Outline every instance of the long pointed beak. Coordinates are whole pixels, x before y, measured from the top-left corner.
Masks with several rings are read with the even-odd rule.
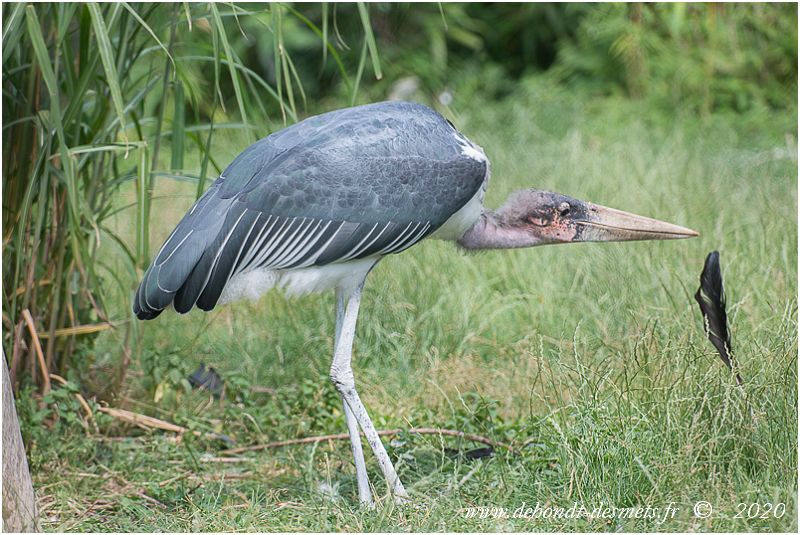
[[[590,203],[584,203],[586,210],[584,217],[574,220],[577,230],[572,242],[600,242],[623,241],[679,239],[694,237],[699,235],[696,231],[666,222]]]

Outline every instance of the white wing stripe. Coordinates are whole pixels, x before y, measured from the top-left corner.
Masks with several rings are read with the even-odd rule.
[[[258,269],[261,263],[275,245],[276,234],[279,237],[291,224],[291,219],[283,219],[276,217],[274,224],[270,227],[269,231],[262,236],[254,248],[254,254],[247,268]]]
[[[272,216],[268,216],[262,227],[258,232],[253,241],[253,242],[246,252],[244,257],[241,261],[238,270],[240,272],[244,271],[247,268],[255,253],[256,245],[261,237],[269,226]]]
[[[377,234],[373,239],[346,257],[341,260],[349,260],[358,256],[361,254],[374,244],[386,230],[390,225],[392,223],[386,223],[382,229]],[[374,227],[372,232],[371,230],[370,234],[374,231]]]
[[[292,264],[298,258],[307,252],[320,237],[330,223],[331,222],[326,223],[320,232],[320,226],[322,226],[322,221],[316,221],[316,225],[312,228],[309,225],[309,230],[303,239],[298,241],[297,245],[292,250],[287,252],[281,260],[281,261],[274,266],[277,269],[281,269]]]
[[[431,226],[429,222],[426,222],[424,226],[420,231],[413,239],[408,241],[404,246],[403,249],[409,248],[420,240],[421,240],[427,231]]]
[[[194,307],[198,298],[202,295],[206,288],[211,276],[217,265],[222,252],[225,248],[230,238],[235,231],[239,223],[246,213],[249,210],[245,208],[236,221],[220,246],[217,250],[214,260],[206,275],[203,285],[197,295],[197,298],[193,304]]]
[[[261,241],[266,234],[268,234],[268,230],[275,226],[277,222],[277,218],[272,222],[273,216],[268,216],[268,217],[259,233],[251,246],[246,253],[245,257],[241,263],[242,268],[238,270],[241,273],[245,272],[250,266],[253,259],[256,255]]]
[[[314,231],[314,238],[306,245],[299,250],[296,255],[294,255],[290,261],[287,261],[287,265],[290,265],[306,255],[318,244],[327,229],[334,221],[329,221],[318,231],[320,232]],[[319,255],[320,251],[301,264],[293,267],[297,268],[309,266]]]
[[[279,231],[279,233],[266,244],[263,250],[252,264],[256,267],[261,267],[265,264],[265,260],[270,257],[274,250],[281,245],[284,235],[288,232],[289,228],[293,225],[297,218],[293,218],[289,219],[286,219],[284,224]]]
[[[341,257],[338,261],[345,261],[351,258],[357,251],[362,244],[370,237],[377,227],[379,223],[375,223],[373,227],[349,252]]]
[[[291,263],[295,262],[304,257],[308,252],[312,250],[320,240],[329,227],[333,222],[329,220],[317,233],[315,230],[315,234],[312,241],[305,246],[291,259]],[[304,263],[303,262],[303,266],[309,265],[309,261],[308,261]]]
[[[154,310],[161,310],[151,305],[147,299],[147,294],[146,287],[145,285],[145,290],[146,291],[142,292],[144,299],[145,303],[149,309]],[[153,276],[154,275],[152,272],[146,277],[149,281],[149,277]]]
[[[301,265],[296,267],[305,267],[311,265],[321,256],[336,237],[341,229],[345,223],[343,222],[339,222],[339,226],[333,234],[317,251],[314,255]]]
[[[190,229],[186,235],[175,247],[168,257],[161,262],[156,265],[161,266],[167,261],[170,259],[186,240],[191,236],[195,229]],[[157,254],[156,258],[159,256]],[[161,251],[158,253],[161,254]]]
[[[282,224],[280,219],[276,217],[275,220],[267,231],[260,238],[257,244],[254,244],[253,251],[253,255],[248,264],[247,269],[257,268],[259,260],[264,252],[268,249],[271,242],[267,241],[272,235],[274,229],[275,232],[279,232],[290,222],[284,219]]]
[[[418,232],[416,226],[414,231],[400,241],[393,245],[386,253],[392,253],[399,252],[408,248],[415,244],[424,234],[430,227],[429,223],[426,223]]]
[[[314,221],[310,219],[303,218],[299,226],[283,240],[279,247],[264,263],[265,266],[273,267],[278,265],[290,254],[303,238],[307,230],[313,225]]]
[[[239,265],[238,266],[239,260],[244,250],[245,245],[250,236],[257,224],[262,214],[260,211],[251,225],[240,246],[239,250],[235,259],[232,265],[231,270],[226,280],[226,284],[234,274],[238,271]]]
[[[260,212],[251,225],[241,244],[230,273],[227,274],[226,284],[233,276],[258,268],[282,269],[306,267],[315,263],[335,239],[346,222],[326,221],[308,218],[286,218],[267,216],[250,247],[245,248],[261,220]],[[409,222],[390,243],[374,254],[381,255],[399,252],[417,243],[431,227],[430,222]],[[376,222],[365,235],[345,254],[332,262],[346,262],[358,257],[379,241],[394,223],[388,222],[382,225]],[[218,265],[220,256],[247,210],[245,210],[236,221],[217,252],[208,275],[199,294],[200,296],[208,284],[211,275]],[[333,223],[338,223],[338,227],[324,244],[319,244],[322,237]],[[312,255],[300,265],[293,265],[312,251]],[[176,246],[175,251],[190,237],[191,232]]]
[[[429,222],[426,222],[424,226],[415,237],[407,242],[406,243],[403,248],[407,248],[418,242],[424,236],[427,231],[431,226]]]
[[[402,232],[398,236],[398,237],[380,251],[379,254],[387,254],[392,251],[396,244],[405,239],[408,235],[406,234],[414,223],[410,222]],[[411,231],[411,233],[415,232],[418,227],[419,227],[420,223],[417,223],[415,227]]]
[[[169,244],[176,234],[179,228],[179,226],[178,225],[171,233],[158,252],[153,258],[154,258],[154,262],[158,260],[159,257],[166,248],[168,244]]]

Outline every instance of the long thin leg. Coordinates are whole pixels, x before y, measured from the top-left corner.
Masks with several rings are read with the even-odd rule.
[[[409,498],[367,412],[356,390],[351,364],[352,347],[363,285],[363,280],[352,293],[347,300],[335,350],[334,359],[330,374],[335,386],[351,410],[355,418],[366,436],[367,441],[376,457],[383,474],[396,499],[400,501]]]
[[[361,438],[357,421],[353,413],[345,399],[344,395],[340,394],[349,434],[351,442],[351,448],[355,464],[359,497],[359,500],[362,505],[373,506],[373,501],[362,448]],[[336,328],[334,346],[335,351],[339,345],[342,326],[345,310],[344,295],[337,287],[336,294]]]

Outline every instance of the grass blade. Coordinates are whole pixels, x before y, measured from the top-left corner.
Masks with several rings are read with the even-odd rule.
[[[211,3],[210,6],[215,25],[215,28],[218,33],[222,43],[228,63],[229,72],[231,77],[237,102],[242,120],[246,124],[248,124],[247,115],[245,107],[238,74],[233,66],[234,56],[218,10],[215,3]],[[250,138],[254,137],[250,133]]]
[[[145,22],[127,2],[123,2],[122,4],[125,9],[129,11],[134,18],[153,38],[156,42],[166,54],[172,63],[174,69],[175,65],[174,60],[167,47],[163,43],[157,36],[150,26]]]
[[[292,112],[296,114],[296,108],[291,75],[289,71],[288,53],[281,47],[280,52],[281,62],[281,66],[283,73],[283,78],[290,107]]]
[[[324,68],[327,62],[328,40],[328,3],[323,1],[322,8],[322,30],[323,52],[323,57],[322,68]]]
[[[376,41],[371,26],[368,11],[365,2],[357,2],[358,9],[365,35],[365,37],[369,50],[370,57],[372,62],[373,69],[376,79],[380,80],[382,78],[382,74],[380,66],[380,60],[378,54]]]
[[[61,123],[61,114],[58,83],[50,59],[48,50],[41,29],[34,6],[29,5],[26,10],[26,19],[29,36],[31,40],[36,58],[51,100],[51,122],[55,123],[56,127],[56,131],[62,152],[63,157],[67,156],[66,143],[63,129]]]
[[[363,73],[366,62],[367,56],[367,46],[366,40],[364,40],[357,70],[351,96],[351,106],[355,104],[356,99],[360,83]]]
[[[323,29],[321,30],[310,20],[301,13],[289,5],[287,8],[323,41],[323,50],[330,53],[334,60],[348,92],[352,90],[352,83],[342,61],[340,56],[333,45],[329,40],[328,35],[327,20],[327,16],[323,14]],[[323,3],[323,10],[327,10],[327,3]],[[326,63],[324,59],[321,69],[323,69]]]
[[[188,25],[188,28],[191,33],[192,30],[192,19],[191,14],[190,7],[188,2],[183,2],[183,5]]]
[[[216,94],[215,99],[220,105],[224,113],[226,110],[225,103],[221,91],[220,83],[221,75],[221,62],[222,62],[220,50],[219,37],[218,32],[211,30],[212,38],[213,53],[214,73],[214,85]]]
[[[205,146],[200,146],[203,156],[200,173],[196,190],[196,199],[199,199],[205,189],[205,186],[208,169],[208,165],[211,158],[211,142],[214,130],[214,111],[216,111],[216,105],[215,105],[211,114],[211,117],[208,134]]]
[[[22,25],[16,22],[21,20],[23,16],[23,11],[25,8],[25,3],[15,3],[10,13],[5,18],[2,35],[3,50],[2,57],[3,63],[5,63],[15,47],[9,46],[9,42],[14,42],[12,39],[21,32]]]
[[[171,150],[171,170],[178,170],[183,168],[185,125],[185,97],[183,84],[179,78],[174,83],[173,100],[174,98],[174,107],[171,138],[172,145]]]
[[[286,112],[283,97],[283,85],[281,63],[282,65],[281,50],[283,46],[282,31],[282,6],[279,4],[274,4],[272,8],[273,44],[274,53],[275,75],[275,83],[282,116],[283,124],[286,125]]]
[[[308,106],[307,105],[307,100],[305,92],[303,87],[302,82],[294,65],[291,59],[291,57],[288,53],[285,54],[286,62],[300,92],[304,107]]]
[[[139,147],[139,157],[137,180],[137,206],[136,237],[136,253],[137,259],[141,268],[145,269],[149,263],[148,257],[149,241],[150,184],[147,150],[146,144]]]
[[[80,211],[78,201],[77,187],[71,159],[69,154],[62,121],[59,91],[55,73],[50,62],[49,54],[44,39],[34,6],[28,6],[26,10],[26,19],[28,31],[42,76],[49,92],[51,108],[48,121],[55,126],[56,134],[58,139],[60,160],[67,186],[68,194],[68,201],[72,216],[71,220],[74,227],[78,225]],[[80,248],[76,248],[76,255],[80,254]],[[73,233],[72,239],[76,239],[77,235]],[[77,227],[73,229],[79,231]]]
[[[113,104],[121,127],[125,126],[122,92],[120,86],[118,74],[113,62],[113,52],[109,37],[109,33],[98,4],[94,3],[87,3],[91,17],[99,52],[106,76],[106,80],[111,94]],[[128,141],[126,132],[123,128],[122,133],[124,141]]]

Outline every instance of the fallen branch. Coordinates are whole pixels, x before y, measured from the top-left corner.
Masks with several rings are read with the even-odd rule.
[[[157,506],[163,509],[169,509],[166,505],[160,501],[146,494],[143,490],[139,490],[136,495]]]
[[[154,428],[181,434],[187,431],[187,428],[162,420],[123,409],[116,409],[108,407],[100,407],[100,411],[115,418],[138,426],[142,428],[149,429]]]
[[[99,407],[100,411],[117,419],[137,426],[146,429],[158,429],[176,433],[181,435],[189,431],[187,428],[170,422],[123,409],[118,409],[107,407]],[[192,431],[193,436],[204,437],[224,441],[230,444],[234,441],[228,436],[215,433],[203,433],[199,431]]]
[[[44,384],[43,389],[43,393],[46,394],[50,391],[51,386],[48,369],[46,365],[39,337],[35,327],[33,319],[28,309],[24,309],[22,313],[32,339],[36,355],[40,366]]]
[[[412,434],[428,434],[464,438],[471,441],[485,444],[492,447],[501,447],[513,452],[513,448],[508,444],[498,442],[486,437],[478,435],[466,433],[457,430],[433,428],[413,428],[406,431],[402,429],[384,430],[377,431],[379,436],[392,436],[402,434],[404,431]],[[276,448],[293,445],[306,444],[337,440],[342,440],[349,439],[350,435],[346,433],[338,434],[309,437],[279,441],[256,445],[229,449],[220,451],[220,455],[234,455],[245,452]]]

